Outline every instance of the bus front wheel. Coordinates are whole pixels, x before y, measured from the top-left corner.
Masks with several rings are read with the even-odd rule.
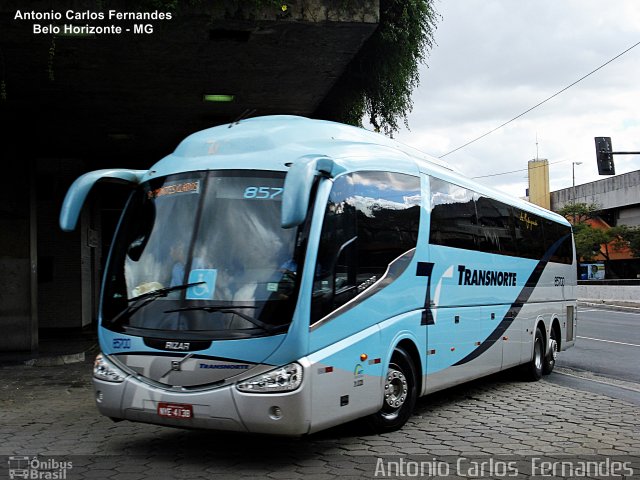
[[[401,348],[396,348],[392,356],[384,382],[383,399],[383,407],[377,412],[367,417],[367,422],[374,431],[380,433],[393,431],[402,427],[411,415],[417,399],[415,366],[408,353]]]

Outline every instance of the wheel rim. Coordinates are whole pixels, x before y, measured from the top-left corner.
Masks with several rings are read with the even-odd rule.
[[[542,353],[541,340],[536,338],[534,358],[535,364],[536,369],[541,369],[542,367]]]
[[[408,383],[406,377],[403,372],[394,366],[390,366],[385,380],[384,393],[385,410],[387,414],[396,414],[402,407],[407,399],[408,391]]]
[[[556,359],[558,354],[558,349],[557,342],[555,339],[551,339],[551,343],[550,347],[551,351],[551,359],[554,363]]]

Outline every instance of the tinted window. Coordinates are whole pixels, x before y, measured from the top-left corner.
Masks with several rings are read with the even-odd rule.
[[[474,250],[478,249],[476,242],[476,233],[478,229],[478,222],[474,197],[478,195],[473,192],[462,187],[431,177],[431,224],[430,243],[458,248]]]
[[[490,198],[482,196],[476,201],[476,207],[480,229],[478,231],[477,243],[479,250],[491,253],[495,253],[507,255],[517,255],[517,251],[515,243],[515,224],[513,216],[513,208],[510,206]]]
[[[570,227],[552,221],[485,196],[451,183],[431,177],[431,216],[430,243],[440,245],[503,255],[518,256],[538,260],[544,258],[546,252],[550,253],[549,261],[570,264],[573,260],[573,252]]]
[[[407,175],[382,172],[361,172],[353,175],[354,196],[353,201],[357,216],[358,254],[357,281],[363,282],[382,275],[393,260],[416,246],[419,224],[420,187],[418,178]]]
[[[352,296],[356,281],[349,282],[347,267],[354,253],[354,243],[357,239],[356,234],[356,220],[355,207],[349,202],[353,197],[353,186],[350,177],[342,176],[335,181],[326,206],[315,271],[312,306],[312,319],[334,309],[334,297],[336,304],[340,300]]]
[[[573,251],[571,239],[571,230],[569,226],[562,225],[545,219],[544,223],[545,243],[546,250],[553,249],[553,253],[550,258],[550,261],[560,263],[571,264],[573,260]]]
[[[343,176],[335,180],[325,212],[315,273],[312,307],[312,323],[324,317],[357,296],[362,294],[388,274],[388,267],[398,258],[415,248],[418,234],[420,210],[420,179],[409,175],[384,172],[359,172]]]
[[[546,250],[544,241],[543,224],[542,218],[525,211],[516,208],[514,209],[515,223],[515,239],[517,247],[518,256],[537,260],[542,259]]]

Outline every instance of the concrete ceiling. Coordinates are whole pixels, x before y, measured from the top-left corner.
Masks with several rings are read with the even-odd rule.
[[[377,26],[378,1],[352,2],[359,7],[348,10],[341,6],[345,2],[316,0],[289,2],[286,12],[270,1],[256,11],[254,2],[213,2],[211,7],[192,6],[178,12],[171,20],[142,22],[153,24],[153,34],[98,35],[87,37],[33,34],[33,24],[115,24],[130,29],[134,21],[35,21],[14,19],[17,10],[25,11],[24,2],[9,0],[0,5],[0,75],[4,84],[0,106],[9,123],[9,138],[27,149],[31,157],[81,157],[91,161],[91,167],[100,166],[104,160],[111,166],[146,166],[171,151],[184,136],[201,129],[234,120],[248,110],[252,116],[282,113],[311,116],[318,105]],[[29,11],[56,11],[64,14],[66,10],[104,12],[111,8],[129,12],[122,2],[105,2],[101,11],[94,2],[74,1],[37,1],[29,3]],[[203,94],[229,94],[235,96],[232,103],[203,102]],[[243,11],[239,5],[254,5],[253,9]]]

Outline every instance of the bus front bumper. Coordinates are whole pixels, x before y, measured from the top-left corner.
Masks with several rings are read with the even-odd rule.
[[[128,376],[122,382],[116,383],[93,378],[95,400],[100,413],[115,420],[123,419],[140,422],[186,428],[195,428],[295,436],[308,433],[310,426],[310,403],[308,383],[303,381],[299,388],[291,392],[262,394],[241,392],[233,385],[207,390],[176,391],[160,388],[141,381],[133,376]],[[161,415],[161,407],[169,405],[192,412],[179,418]]]

